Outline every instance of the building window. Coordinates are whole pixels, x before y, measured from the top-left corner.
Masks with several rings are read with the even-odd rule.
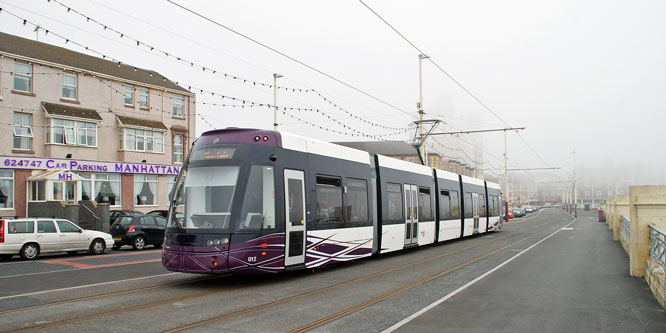
[[[163,133],[159,131],[154,131],[141,129],[127,128],[120,128],[120,140],[121,150],[136,151],[142,151],[158,153],[164,153],[163,144]]]
[[[32,92],[32,65],[28,64],[20,63],[15,63],[14,70],[14,90],[19,91],[28,92],[28,93]]]
[[[13,144],[13,149],[24,150],[32,150],[32,144],[33,136],[31,124],[31,115],[23,113],[14,113]]]
[[[92,200],[92,189],[92,182],[91,180],[92,178],[90,173],[79,173],[78,175],[85,179],[81,181],[81,199],[84,200]]]
[[[124,104],[129,106],[133,106],[134,104],[134,90],[135,90],[133,86],[125,86],[124,100]]]
[[[184,136],[182,135],[174,135],[173,150],[173,162],[176,163],[182,163],[183,161],[183,148]]]
[[[46,193],[45,188],[45,181],[43,180],[41,181],[30,181],[28,187],[29,197],[29,201],[44,201],[46,200],[45,193]]]
[[[139,89],[139,106],[142,108],[149,108],[149,93],[148,89],[142,89]]]
[[[13,208],[14,200],[14,175],[13,171],[0,171],[0,208]]]
[[[54,118],[47,118],[46,141],[48,143],[97,147],[97,127],[96,123],[92,122],[78,121]]]
[[[182,96],[174,96],[173,98],[172,96],[173,106],[173,115],[179,117],[184,117],[184,97]]]
[[[66,99],[75,100],[77,99],[77,75],[63,74],[62,97]]]
[[[146,205],[156,205],[157,191],[157,185],[158,175],[134,175],[134,182],[135,205],[139,206]]]
[[[120,174],[109,174],[97,173],[93,175],[93,184],[95,191],[95,201],[99,203],[108,203],[112,206],[116,205],[121,206],[121,178]]]

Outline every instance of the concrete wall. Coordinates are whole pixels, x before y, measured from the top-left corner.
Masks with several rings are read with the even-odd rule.
[[[652,224],[663,230],[666,229],[666,186],[631,186],[629,198],[630,204],[631,234],[630,245],[630,275],[643,278],[650,255],[650,229],[648,225]]]

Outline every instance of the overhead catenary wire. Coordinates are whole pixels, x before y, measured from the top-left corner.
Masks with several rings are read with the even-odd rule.
[[[438,64],[430,57],[426,58],[459,87],[471,97],[485,109],[493,115],[507,127],[512,127],[494,111],[469,90]],[[386,20],[369,6],[362,0],[358,0],[362,4],[370,11],[388,26],[409,44],[421,54],[426,54],[406,37],[401,33]],[[546,165],[550,168],[550,164],[546,162],[526,140],[518,132],[518,135],[531,151]]]
[[[377,139],[381,139],[387,136],[396,135],[396,133],[380,134],[369,134],[345,124],[337,120],[319,109],[313,108],[309,109],[288,107],[278,107],[283,109],[283,111],[289,110],[308,111],[314,111],[328,118],[344,128],[351,130],[354,133],[340,131],[339,133],[342,134],[354,136],[359,136]],[[202,94],[207,93],[224,98],[228,98],[232,100],[253,105],[265,106],[269,108],[273,108],[273,105],[265,103],[261,103],[216,93],[199,88],[194,87],[195,90],[199,90]],[[3,11],[23,21],[24,26],[28,23],[38,28],[38,25],[24,18],[5,10]],[[73,44],[95,53],[103,54],[80,43],[72,41]],[[53,33],[52,34],[70,43],[70,39],[59,34]],[[112,59],[120,66],[122,62],[114,58],[109,57]],[[399,132],[406,132],[408,129],[395,128]],[[109,85],[109,88],[116,91],[116,93],[123,94],[123,93],[114,88]],[[80,72],[95,76],[94,74],[82,71]],[[329,130],[328,128],[320,127],[320,129]],[[188,85],[189,90],[191,90],[193,86]],[[333,101],[327,101],[332,105]],[[328,100],[321,95],[320,95],[326,101]],[[0,13],[2,13],[2,8],[0,8]],[[47,32],[51,30],[43,29]],[[135,71],[139,70],[135,66]],[[388,129],[394,129],[394,128],[386,127]],[[175,82],[177,86],[179,82]],[[169,99],[173,99],[170,95]],[[46,73],[38,73],[41,74],[48,74]]]
[[[273,85],[240,77],[235,75],[216,71],[209,66],[200,65],[153,46],[148,43],[142,42],[114,28],[79,11],[56,0],[52,1],[67,9],[67,12],[76,14],[86,19],[86,22],[97,24],[105,30],[111,31],[121,39],[130,40],[136,43],[136,47],[144,46],[150,48],[145,50],[146,52],[155,51],[159,54],[169,59],[190,67],[200,68],[205,72],[250,84],[253,86],[273,87]],[[374,127],[382,128],[388,130],[398,131],[407,129],[403,127],[388,126],[372,122],[351,112],[340,106],[327,97],[323,93],[311,88],[294,88],[278,86],[276,88],[280,90],[295,92],[313,93],[334,108],[345,113],[350,117]],[[101,52],[99,52],[80,43],[74,45],[82,46],[87,50],[103,56],[101,57],[111,59],[120,65],[122,62],[114,57],[108,56]],[[42,29],[46,33],[52,31],[16,15],[12,14],[27,23],[34,25],[38,29]],[[49,18],[51,20],[79,29],[79,28],[63,22]],[[23,9],[36,15],[41,15],[28,10]],[[94,34],[104,38],[108,38],[107,37],[96,34]],[[64,38],[65,40],[70,41],[71,39]],[[55,35],[62,38],[65,36]]]
[[[377,97],[335,77],[303,62],[280,51],[239,32],[208,17],[171,0],[165,0],[168,2],[184,10],[209,22],[225,29],[231,32],[265,48],[286,58],[303,66],[324,76],[360,93],[377,101],[414,118],[417,118],[417,116],[393,105]]]

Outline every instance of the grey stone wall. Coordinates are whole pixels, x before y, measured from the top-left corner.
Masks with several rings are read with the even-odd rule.
[[[109,224],[109,204],[97,204],[92,201],[82,201],[78,204],[67,204],[63,205],[61,202],[53,201],[48,202],[28,202],[28,217],[38,217],[61,218],[69,220],[85,229],[90,229],[108,232]]]
[[[81,201],[79,204],[79,224],[82,228],[108,232],[109,222],[108,223],[110,207],[108,203],[95,204],[95,201]]]

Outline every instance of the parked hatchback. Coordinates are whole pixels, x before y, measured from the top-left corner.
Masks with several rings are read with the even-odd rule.
[[[112,225],[115,221],[117,219],[120,217],[125,216],[129,216],[133,215],[142,214],[141,212],[132,210],[111,210],[109,214],[109,225]]]
[[[62,252],[75,253],[81,251],[88,251],[93,254],[102,254],[107,247],[113,246],[114,242],[110,234],[103,232],[83,229],[68,220],[47,218],[25,218],[27,219],[0,220],[0,258],[7,260],[17,254],[28,260],[34,259],[40,254],[45,253]]]
[[[115,242],[112,249],[116,250],[125,245],[131,245],[134,249],[139,250],[144,249],[146,245],[150,244],[156,247],[161,247],[164,240],[165,231],[167,219],[158,215],[152,215],[143,214],[139,215],[124,216],[117,219],[110,228],[110,232]]]

